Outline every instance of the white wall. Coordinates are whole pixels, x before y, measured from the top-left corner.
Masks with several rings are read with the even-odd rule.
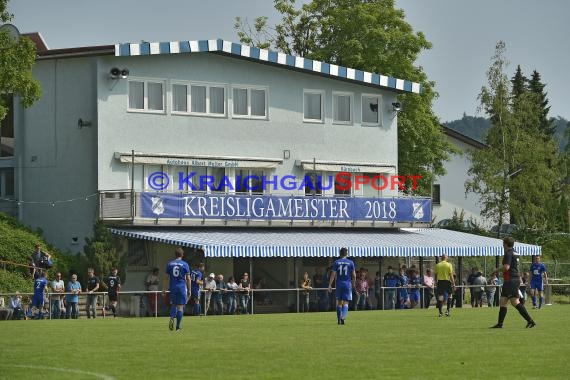
[[[481,207],[478,203],[479,197],[473,193],[465,193],[465,183],[469,178],[468,173],[471,163],[467,154],[456,154],[451,156],[451,159],[444,164],[447,174],[436,179],[434,183],[440,185],[441,205],[434,204],[432,216],[436,222],[443,219],[451,218],[455,209],[459,215],[462,210],[464,211],[464,219],[471,219],[480,226],[487,228],[491,227],[492,222],[487,220],[480,215]],[[466,152],[474,147],[447,135],[447,139],[457,148],[462,152]]]

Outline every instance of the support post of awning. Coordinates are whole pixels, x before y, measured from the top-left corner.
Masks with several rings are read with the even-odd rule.
[[[251,313],[253,316],[254,312],[254,306],[253,308],[254,302],[254,286],[252,282],[254,278],[253,267],[253,259],[251,256],[249,259],[249,268],[250,280],[250,284],[251,300],[250,298],[251,306]],[[246,308],[250,306],[246,305]]]
[[[458,270],[456,282],[456,286],[462,286],[463,282],[462,281],[462,269],[463,271],[462,264],[462,257],[458,257]],[[461,308],[461,306],[462,308],[464,288],[460,288],[461,292],[458,292],[459,296],[456,302],[456,307]]]
[[[423,256],[420,256],[419,259],[419,274],[421,279],[423,279],[423,272],[424,274],[423,266]],[[420,308],[424,308],[424,290],[422,287],[422,289],[420,292]]]

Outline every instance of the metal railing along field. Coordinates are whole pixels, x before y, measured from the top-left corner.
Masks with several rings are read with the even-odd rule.
[[[248,314],[298,312],[316,312],[335,311],[334,288],[331,294],[327,288],[314,288],[310,289],[292,288],[289,289],[252,289],[248,291],[210,291],[210,296],[206,296],[207,291],[201,291],[201,315],[209,316],[218,314],[227,315],[229,311],[228,306],[229,298],[236,296],[236,307],[232,314]],[[168,315],[168,291],[165,297],[161,291],[120,291],[118,301],[117,316],[124,317],[156,317]],[[371,289],[366,296],[366,300],[361,305],[357,305],[354,296],[351,306],[351,310],[385,310],[393,308],[386,303],[391,293],[396,297],[394,308],[398,308],[397,294],[408,289],[400,287],[381,287],[376,293]],[[545,286],[545,304],[570,304],[570,283],[550,283]],[[29,309],[31,305],[32,293],[1,293],[0,297],[4,297],[6,307],[2,309],[7,313],[10,303],[10,297],[18,294],[21,298],[22,308],[25,314],[30,315]],[[107,309],[109,301],[107,292],[97,292],[97,305],[96,309],[97,317],[109,318],[112,313]],[[476,286],[462,286],[455,287],[454,307],[469,306],[469,289]],[[53,300],[70,293],[46,293],[44,308],[44,319],[52,318],[51,309]],[[430,300],[429,304],[425,304],[426,294],[426,287],[419,287],[421,298],[416,308],[425,308],[435,304],[435,294]],[[86,317],[86,293],[81,293],[79,297],[78,308],[80,318]],[[492,287],[486,285],[482,302],[485,307],[490,306],[487,298]],[[222,302],[222,309],[216,306],[216,295],[220,295]],[[496,285],[495,294],[500,297],[501,285]],[[186,306],[186,313],[191,315],[192,309],[191,304]],[[457,296],[461,292],[462,303],[457,304]],[[206,305],[204,301],[211,297],[210,302]],[[527,298],[531,297],[527,290]],[[5,316],[1,313],[0,318]]]

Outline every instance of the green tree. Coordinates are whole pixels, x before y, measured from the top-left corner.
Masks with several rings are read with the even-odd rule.
[[[469,171],[472,179],[466,182],[466,190],[478,193],[483,207],[482,214],[496,220],[500,226],[508,214],[511,218],[511,222],[536,229],[552,229],[552,218],[548,206],[553,198],[552,190],[558,175],[551,161],[556,159],[556,147],[552,139],[544,139],[544,133],[539,129],[541,109],[533,93],[521,87],[523,76],[519,69],[511,83],[505,74],[508,64],[505,45],[502,41],[497,44],[490,68],[487,72],[487,86],[483,87],[479,96],[481,107],[490,118],[491,126],[486,139],[487,149],[476,151],[471,154],[472,166]],[[512,82],[514,88],[509,87]]]
[[[434,83],[429,81],[422,68],[414,64],[421,51],[431,48],[431,44],[420,31],[416,33],[405,20],[403,11],[395,8],[393,0],[314,0],[297,9],[294,0],[275,0],[275,7],[282,16],[282,20],[274,29],[275,37],[264,40],[259,46],[271,46],[280,51],[312,59],[405,79],[421,83],[423,90],[421,94],[400,94],[399,99],[406,107],[398,117],[399,173],[403,175],[422,175],[418,190],[422,194],[430,194],[432,177],[446,173],[442,164],[454,150],[443,134],[439,121],[432,111],[432,104],[437,94],[434,89]],[[270,29],[266,24],[267,18],[257,18],[255,28],[257,36],[251,36],[243,25],[243,21],[238,19],[236,25],[241,43],[252,44],[261,33]]]
[[[98,220],[94,225],[93,239],[86,238],[86,243],[84,250],[88,265],[96,270],[94,271],[101,279],[105,276],[109,274],[111,269],[117,267],[120,272],[121,277],[125,282],[125,275],[124,268],[122,265],[119,247],[117,241],[102,221]]]
[[[512,86],[512,93],[515,98],[520,96],[526,92],[527,92],[528,88],[528,80],[523,74],[520,65],[518,65],[515,74],[511,80]]]
[[[36,51],[35,46],[29,38],[25,37],[14,39],[7,31],[0,32],[0,94],[13,94],[19,97],[22,105],[26,108],[30,106],[41,97],[41,89],[38,81],[32,78],[32,70],[36,57]],[[7,11],[7,6],[8,0],[0,0],[0,20],[4,23],[9,22],[14,16]],[[5,97],[0,97],[0,120],[4,119],[8,111],[8,105]]]
[[[544,90],[545,86],[541,81],[540,74],[535,69],[532,74],[531,78],[528,83],[528,87],[529,91],[535,95],[535,100],[540,108],[539,122],[539,126],[540,130],[544,133],[546,138],[551,138],[554,134],[556,130],[556,126],[553,120],[549,118],[548,114],[550,110],[549,102],[547,98],[547,94]]]

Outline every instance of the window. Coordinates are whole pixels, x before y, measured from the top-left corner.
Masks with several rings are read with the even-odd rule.
[[[352,124],[352,106],[353,100],[352,94],[348,93],[337,93],[333,92],[333,123],[338,124]]]
[[[303,178],[303,182],[305,190],[305,195],[322,195],[322,182],[324,178],[323,173],[317,172],[307,172]]]
[[[235,193],[254,194],[263,194],[264,190],[262,180],[264,173],[260,170],[236,169],[235,174]]]
[[[5,95],[2,95],[2,99],[3,103],[7,108],[7,113],[4,119],[0,121],[0,157],[14,157],[14,148],[15,144],[14,133],[14,104],[13,97],[10,93]]]
[[[434,184],[432,188],[432,203],[436,205],[440,205],[441,203],[441,195],[440,184]]]
[[[232,90],[233,112],[233,117],[258,118],[266,119],[268,114],[267,109],[267,90],[264,88],[234,87]]]
[[[324,122],[324,92],[317,90],[304,90],[304,122]]]
[[[164,104],[165,89],[164,81],[152,80],[129,80],[128,85],[128,109],[132,111],[143,111],[164,113],[165,109]]]
[[[382,107],[381,97],[377,95],[362,95],[362,125],[379,125],[382,117],[381,112]]]
[[[188,95],[187,97],[188,90],[188,86],[181,84],[172,84],[172,112],[180,112],[184,113],[188,112]]]
[[[172,83],[172,113],[177,114],[196,114],[206,116],[226,116],[226,89],[224,85],[207,84],[199,83]]]
[[[13,198],[15,194],[14,187],[14,169],[12,168],[0,169],[0,198]]]
[[[334,186],[334,192],[335,196],[351,196],[352,194],[354,177],[352,176],[344,178],[341,178],[341,182],[336,180],[339,173],[335,173],[334,177],[333,178],[335,179]],[[352,185],[350,187],[346,188],[348,185]],[[351,180],[350,184],[347,180]]]

